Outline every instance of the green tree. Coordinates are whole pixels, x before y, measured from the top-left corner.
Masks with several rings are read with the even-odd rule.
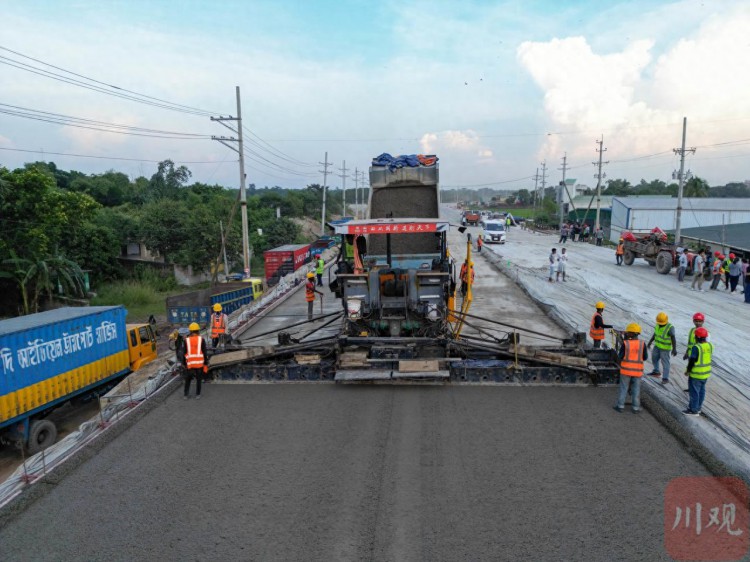
[[[180,191],[186,184],[192,175],[188,168],[184,166],[175,167],[174,161],[168,159],[159,163],[157,171],[151,178],[146,199],[148,201],[152,201],[162,199],[174,199],[180,196]]]
[[[175,261],[176,255],[182,248],[191,235],[197,234],[189,232],[186,228],[185,218],[191,212],[183,202],[170,199],[145,204],[142,210],[142,217],[140,227],[140,239],[149,250],[158,252],[167,262]]]
[[[697,177],[691,177],[685,184],[683,188],[683,195],[686,197],[708,197],[709,193],[709,185],[704,179]]]

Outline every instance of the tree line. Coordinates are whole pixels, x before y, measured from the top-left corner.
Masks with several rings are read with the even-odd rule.
[[[220,255],[222,245],[221,222],[223,226],[229,264],[242,268],[241,231],[237,189],[191,181],[192,174],[188,168],[167,160],[159,163],[153,176],[131,179],[124,173],[111,170],[102,174],[90,174],[58,168],[54,162],[34,162],[13,170],[0,166],[0,292],[0,314],[25,314],[37,311],[42,301],[60,290],[71,296],[84,296],[84,271],[88,272],[93,286],[104,281],[125,278],[127,274],[120,261],[123,247],[130,243],[141,243],[168,262],[202,271],[210,270]],[[250,244],[255,255],[276,246],[304,241],[300,226],[290,219],[301,217],[321,218],[322,186],[313,184],[299,189],[265,188],[257,190],[253,184],[248,190],[247,203],[250,231]],[[329,194],[326,213],[341,213],[341,202]],[[277,218],[277,207],[282,217]]]

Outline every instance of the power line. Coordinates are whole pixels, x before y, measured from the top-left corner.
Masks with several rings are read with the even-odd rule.
[[[39,150],[23,149],[0,147],[0,150],[16,152],[50,155],[85,158],[109,160],[142,162],[153,163],[159,163],[164,160],[158,160],[111,156],[91,155],[68,153],[58,152],[54,152],[46,150]],[[175,160],[175,164],[222,164],[227,161],[213,161],[179,161]]]
[[[297,159],[289,155],[278,149],[266,141],[249,129],[245,127],[244,130],[250,135],[256,138],[260,143],[252,140],[248,139],[251,142],[260,148],[262,148],[260,144],[261,142],[269,148],[265,149],[274,154],[279,158],[288,162],[296,165],[316,168],[317,164],[305,162]]]
[[[84,82],[7,57],[0,56],[0,63],[42,76],[109,95],[169,110],[203,116],[207,116],[213,113],[220,113],[172,102],[109,84],[26,55],[0,45],[0,49],[21,57],[85,80],[93,84],[88,84]],[[104,88],[104,87],[113,89],[118,91],[111,91]],[[93,85],[99,84],[105,87]]]
[[[4,104],[0,103],[0,113],[27,119],[66,126],[119,134],[156,138],[164,138],[186,140],[208,140],[210,135],[157,130],[99,121],[70,116]]]

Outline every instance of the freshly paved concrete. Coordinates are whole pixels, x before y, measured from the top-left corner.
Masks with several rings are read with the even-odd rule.
[[[318,385],[215,385],[207,385],[202,401],[183,401],[179,391],[0,530],[0,560],[472,560],[603,560],[668,559],[663,547],[663,491],[672,477],[707,473],[649,414],[617,414],[611,409],[616,389],[577,387],[404,386],[392,387]]]

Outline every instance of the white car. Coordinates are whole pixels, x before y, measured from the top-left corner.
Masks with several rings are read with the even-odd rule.
[[[485,243],[499,243],[504,244],[506,241],[506,230],[504,220],[483,220],[482,238]]]

